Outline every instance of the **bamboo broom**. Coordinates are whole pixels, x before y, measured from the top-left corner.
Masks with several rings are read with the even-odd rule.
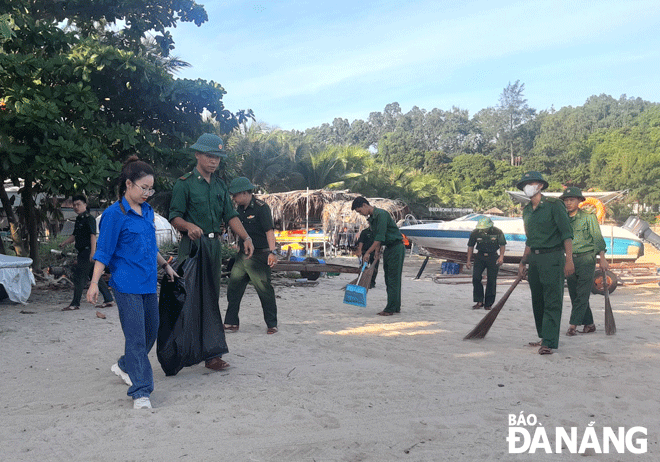
[[[475,328],[464,337],[464,340],[473,339],[480,339],[485,337],[495,320],[510,295],[524,276],[519,274],[518,276],[506,292],[498,302],[483,319],[479,322]]]
[[[616,326],[610,301],[609,294],[609,286],[606,272],[603,268],[603,285],[605,301],[605,329],[606,335],[614,335],[616,332]]]

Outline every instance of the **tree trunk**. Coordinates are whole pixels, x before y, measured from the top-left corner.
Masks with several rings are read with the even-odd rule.
[[[6,191],[4,187],[4,178],[0,178],[3,182],[0,191],[0,200],[9,224],[11,237],[14,249],[17,256],[27,256],[20,234],[20,225],[11,205]],[[5,250],[3,245],[2,250],[3,255]]]
[[[22,197],[26,223],[28,229],[30,257],[33,261],[32,269],[40,269],[38,234],[38,229],[37,222],[35,218],[35,206],[33,194],[32,181],[31,174],[25,178],[25,181]]]

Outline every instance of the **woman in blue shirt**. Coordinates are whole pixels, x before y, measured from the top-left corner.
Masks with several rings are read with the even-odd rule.
[[[157,295],[157,271],[160,264],[173,281],[175,273],[160,254],[157,248],[153,208],[145,201],[153,194],[154,174],[153,167],[132,155],[124,165],[119,180],[119,199],[103,213],[100,223],[100,232],[94,257],[95,263],[90,287],[87,293],[87,300],[95,304],[98,297],[98,282],[106,266],[111,272],[110,285],[113,289],[125,338],[125,353],[111,369],[116,375],[120,376],[129,387],[127,394],[134,399],[134,409],[151,408],[150,395],[153,390],[153,373],[148,355],[157,337],[159,318]]]

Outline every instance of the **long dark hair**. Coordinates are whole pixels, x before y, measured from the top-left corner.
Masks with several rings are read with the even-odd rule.
[[[149,175],[154,176],[154,169],[147,163],[141,160],[135,155],[131,155],[125,162],[118,180],[118,199],[121,200],[126,191],[126,180],[129,180],[134,183],[144,177]]]

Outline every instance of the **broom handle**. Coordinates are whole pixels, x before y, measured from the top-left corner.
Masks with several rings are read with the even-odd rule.
[[[497,309],[501,307],[506,302],[510,295],[516,287],[518,284],[524,277],[523,275],[518,275],[516,279],[514,281],[509,288],[498,302],[493,309]]]

